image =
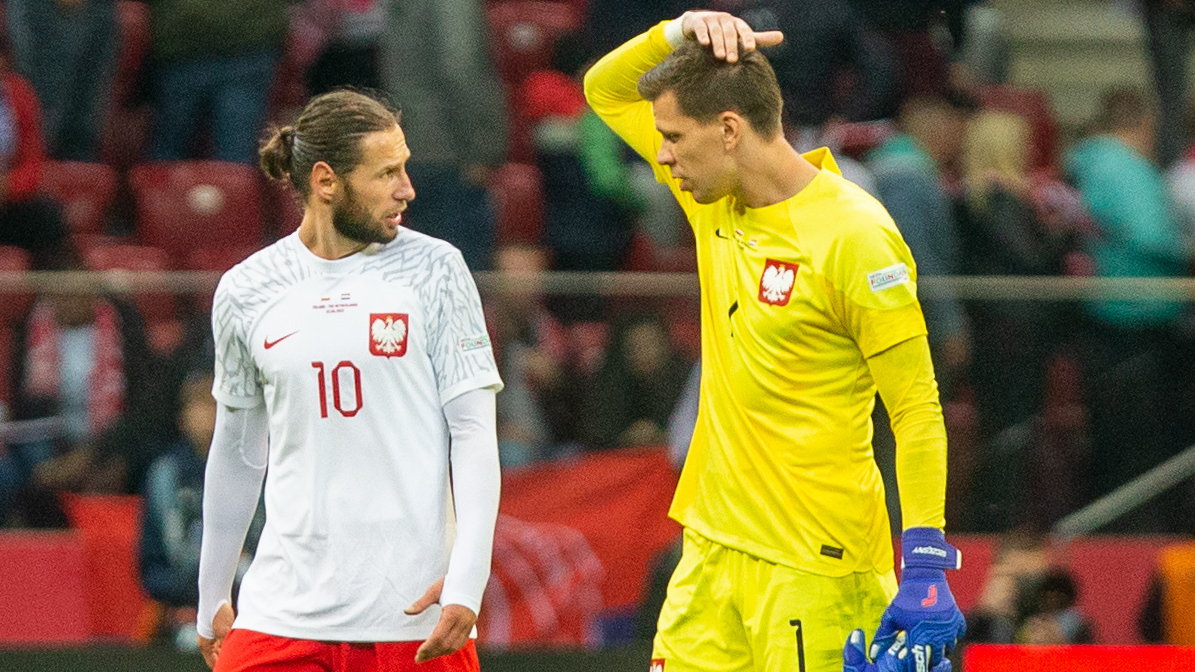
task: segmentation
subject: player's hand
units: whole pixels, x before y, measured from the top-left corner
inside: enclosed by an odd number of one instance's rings
[[[909,668],[914,662],[909,657],[904,635],[898,635],[890,646],[878,653],[878,657],[873,660],[866,654],[866,643],[864,631],[856,628],[849,636],[843,652],[843,672],[900,672]],[[952,672],[952,664],[949,659],[944,658],[928,672]]]
[[[473,627],[477,620],[477,614],[463,605],[451,604],[443,607],[439,620],[431,635],[421,645],[416,652],[415,663],[422,663],[435,658],[454,653],[467,644]],[[423,596],[403,612],[409,615],[415,615],[423,612],[430,606],[439,602],[444,582],[442,578],[431,586]]]
[[[210,639],[201,636],[197,637],[198,646],[205,662],[209,668],[214,668],[223,642],[230,631],[234,621],[235,615],[230,603],[224,602],[218,609],[213,619],[212,626],[214,637]]]
[[[682,31],[686,38],[696,40],[699,44],[709,47],[715,56],[730,63],[737,62],[740,50],[745,53],[760,47],[768,47],[780,44],[783,40],[783,33],[779,31],[770,31],[756,32],[744,20],[724,12],[702,11],[689,11],[680,17]]]
[[[935,528],[919,527],[906,530],[902,536],[903,571],[897,595],[883,614],[869,651],[873,659],[885,648],[892,645],[900,632],[906,633],[906,644],[916,672],[937,672],[939,664],[955,646],[966,630],[965,620],[946,581],[945,570],[961,567],[961,553],[945,541],[943,533]]]

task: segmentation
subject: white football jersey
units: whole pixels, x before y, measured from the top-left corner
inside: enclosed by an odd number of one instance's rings
[[[427,638],[438,619],[438,608],[410,617],[402,612],[446,572],[455,530],[449,479],[449,436],[442,404],[465,392],[481,388],[501,389],[476,287],[459,251],[446,242],[402,228],[396,239],[374,251],[332,261],[317,257],[293,234],[262,250],[227,272],[217,288],[213,312],[216,358],[214,396],[229,407],[253,407],[264,402],[269,414],[269,456],[265,486],[266,522],[255,558],[240,588],[236,626],[285,637],[342,641],[409,641]]]

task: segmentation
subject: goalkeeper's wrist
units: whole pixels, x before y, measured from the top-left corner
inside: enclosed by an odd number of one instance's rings
[[[962,552],[946,542],[943,531],[930,527],[914,527],[905,530],[902,535],[902,568],[945,570],[961,568]]]
[[[690,12],[686,12],[679,17],[665,24],[664,33],[666,39],[673,48],[677,48],[685,42],[686,38],[684,31],[683,23],[685,19]]]

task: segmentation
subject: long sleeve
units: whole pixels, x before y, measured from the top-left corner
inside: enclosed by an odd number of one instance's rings
[[[903,528],[920,527],[944,528],[945,495],[947,466],[947,437],[927,340],[923,335],[896,345],[867,359],[868,365],[889,415],[897,446],[896,464]]]
[[[466,606],[478,614],[490,571],[494,532],[497,517],[500,491],[500,472],[496,435],[495,390],[488,388],[467,391],[443,405],[451,437],[451,466],[453,499],[456,517],[456,537],[451,553],[440,601],[442,605],[455,604]]]
[[[212,621],[221,604],[231,601],[231,592],[246,535],[257,507],[268,458],[268,416],[264,405],[239,410],[220,403],[217,408],[216,426],[206,468],[203,504],[203,530],[199,569],[199,598],[197,628],[200,635],[209,638],[213,636]]]
[[[651,105],[638,94],[637,85],[639,77],[660,63],[672,52],[675,36],[666,35],[666,28],[673,22],[663,22],[624,44],[600,59],[586,74],[584,81],[586,99],[596,114],[635,151],[653,165],[662,140],[655,128]]]

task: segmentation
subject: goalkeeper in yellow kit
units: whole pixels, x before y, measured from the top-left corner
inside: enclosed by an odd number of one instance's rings
[[[720,12],[688,12],[629,41],[600,60],[585,77],[586,96],[598,115],[653,166],[658,180],[670,186],[694,229],[702,294],[702,375],[698,421],[670,514],[685,527],[682,558],[670,581],[653,648],[652,672],[820,672],[834,670],[948,670],[945,656],[965,628],[944,576],[961,558],[943,537],[946,469],[946,437],[921,309],[916,297],[916,269],[908,248],[882,205],[840,175],[827,149],[800,155],[783,139],[780,92],[772,68],[756,48],[781,42],[777,32],[755,33],[742,19]],[[871,416],[877,389],[889,411],[897,443],[897,466],[903,522],[901,583],[896,583],[883,485],[873,457]],[[865,654],[859,629],[875,630],[874,644]]]

